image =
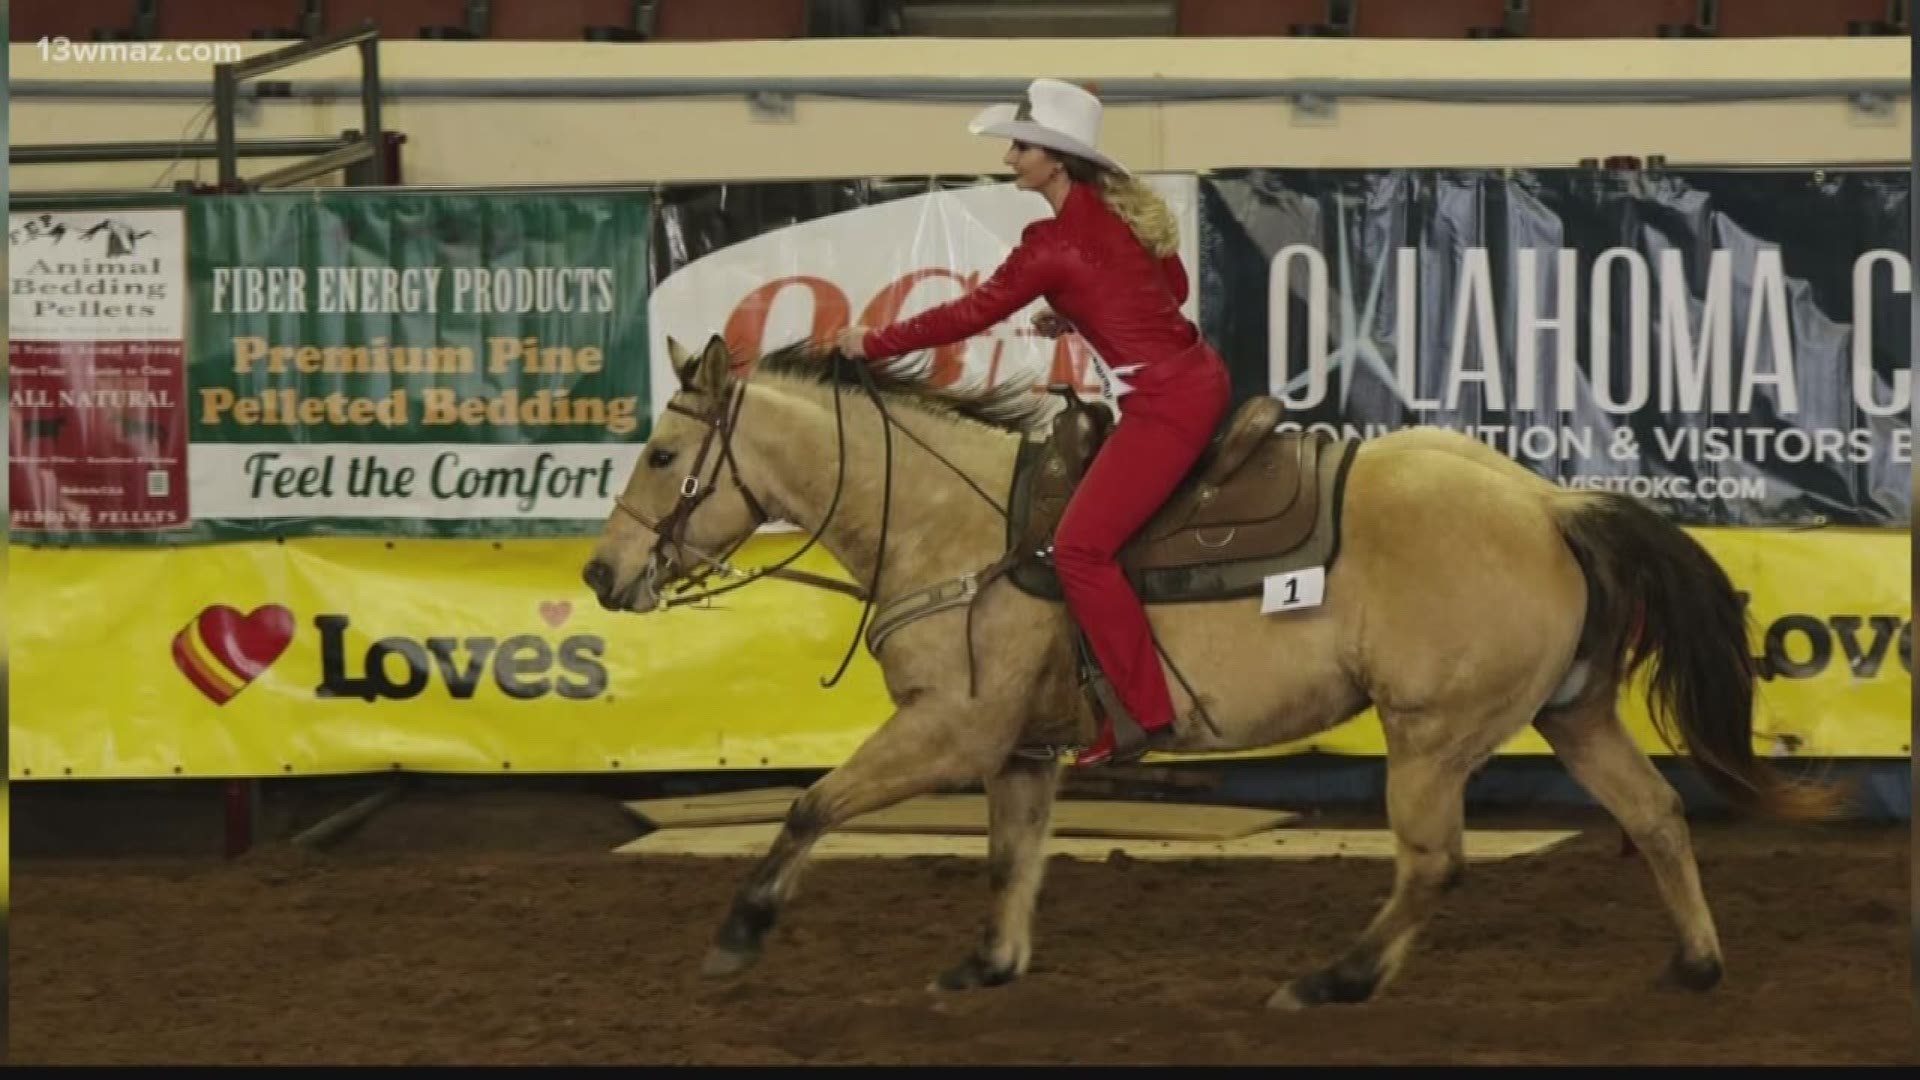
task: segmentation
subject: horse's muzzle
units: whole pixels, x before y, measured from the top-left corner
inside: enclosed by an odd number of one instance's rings
[[[597,558],[589,561],[583,571],[582,578],[584,582],[600,600],[603,605],[607,603],[614,586],[614,569],[607,563]]]
[[[606,611],[633,611],[642,615],[660,606],[660,591],[653,587],[653,562],[628,586],[620,589],[611,564],[601,559],[591,559],[579,576],[593,592],[593,597]]]

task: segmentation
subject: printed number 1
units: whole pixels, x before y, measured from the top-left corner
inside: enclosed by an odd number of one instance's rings
[[[1299,581],[1297,577],[1291,577],[1285,582],[1287,593],[1284,603],[1291,604],[1299,603],[1298,588]]]

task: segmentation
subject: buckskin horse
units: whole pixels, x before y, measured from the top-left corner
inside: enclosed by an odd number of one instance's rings
[[[1505,742],[1531,724],[1643,854],[1679,938],[1663,979],[1704,991],[1722,978],[1722,950],[1701,883],[1681,800],[1623,726],[1615,705],[1647,661],[1645,693],[1660,735],[1738,807],[1803,821],[1836,815],[1839,789],[1784,775],[1753,754],[1751,724],[1757,677],[1744,605],[1711,554],[1665,517],[1622,494],[1565,490],[1463,433],[1416,427],[1357,443],[1277,429],[1279,402],[1262,396],[1243,402],[1185,483],[1121,555],[1146,600],[1181,718],[1173,754],[1249,750],[1301,739],[1376,708],[1387,746],[1386,806],[1397,847],[1392,895],[1341,957],[1274,990],[1273,1008],[1364,1002],[1390,983],[1444,891],[1462,875],[1465,783]],[[697,356],[669,343],[679,383],[618,497],[582,576],[606,609],[648,613],[777,576],[843,590],[865,600],[865,642],[880,666],[895,712],[846,759],[796,799],[775,842],[742,884],[702,966],[708,976],[734,975],[753,965],[816,840],[850,819],[944,787],[984,782],[990,811],[989,875],[995,901],[984,939],[934,985],[953,990],[1004,984],[1025,973],[1063,747],[1086,746],[1098,721],[1083,654],[1046,562],[1045,540],[1103,431],[1102,411],[1032,387],[934,390],[921,367],[864,365],[805,343],[739,362],[717,336]],[[726,561],[767,520],[801,526],[861,585],[785,569],[799,553],[751,574]],[[1324,572],[1319,603],[1262,613],[1264,580]]]

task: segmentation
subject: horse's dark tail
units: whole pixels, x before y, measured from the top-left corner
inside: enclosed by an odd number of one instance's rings
[[[1693,537],[1651,508],[1627,496],[1610,492],[1565,496],[1558,510],[1560,530],[1587,574],[1590,606],[1581,651],[1584,658],[1612,677],[1606,685],[1623,688],[1643,663],[1654,660],[1646,692],[1649,711],[1660,737],[1673,752],[1687,754],[1704,778],[1736,807],[1790,820],[1823,820],[1841,815],[1848,797],[1841,787],[1787,777],[1753,751],[1752,723],[1758,667],[1750,648],[1748,612],[1725,571]]]

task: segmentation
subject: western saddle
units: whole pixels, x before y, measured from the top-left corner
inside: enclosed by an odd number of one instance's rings
[[[1167,502],[1122,549],[1118,562],[1142,600],[1147,604],[1212,600],[1261,595],[1266,577],[1313,567],[1331,568],[1339,549],[1341,508],[1347,472],[1359,443],[1323,434],[1275,431],[1284,409],[1277,399],[1262,394],[1243,403]],[[1015,469],[1008,525],[1009,557],[1015,560],[1007,573],[1021,590],[1053,601],[1065,598],[1051,562],[1052,539],[1073,493],[1112,427],[1108,411],[1082,401],[1067,388],[1051,387],[1067,401],[1047,432],[1036,432],[1021,446]]]
[[[1264,395],[1243,403],[1155,516],[1121,550],[1118,562],[1139,596],[1147,604],[1220,600],[1263,595],[1268,577],[1316,567],[1331,570],[1339,551],[1341,514],[1346,478],[1359,442],[1326,435],[1275,431],[1284,409],[1278,400]],[[1053,386],[1067,403],[1047,430],[1030,433],[1017,454],[1008,513],[1008,551],[994,566],[900,597],[881,610],[867,630],[867,647],[877,656],[882,642],[907,624],[941,611],[965,607],[970,690],[974,684],[972,605],[988,582],[1004,574],[1026,593],[1056,602],[1065,598],[1052,562],[1052,540],[1071,497],[1111,429],[1111,413],[1082,401],[1069,387]],[[1090,650],[1083,628],[1074,627],[1081,691],[1117,723],[1132,723]],[[1017,748],[1016,755],[1053,758],[1064,746],[1046,745]]]

